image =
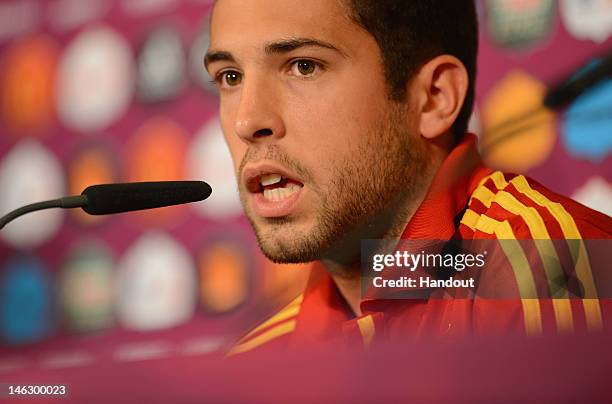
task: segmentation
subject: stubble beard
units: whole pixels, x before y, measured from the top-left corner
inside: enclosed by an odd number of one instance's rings
[[[300,233],[293,228],[291,218],[266,219],[266,224],[257,223],[246,205],[245,192],[241,189],[241,199],[249,220],[255,232],[260,248],[266,257],[275,263],[303,263],[319,260],[329,260],[345,266],[359,260],[362,239],[382,239],[388,237],[398,237],[413,211],[412,201],[421,194],[428,181],[425,174],[429,167],[428,160],[422,147],[410,134],[402,131],[401,111],[392,109],[387,118],[370,128],[367,140],[361,143],[333,167],[329,186],[310,185],[310,189],[319,195],[321,201],[314,224],[309,231]],[[309,177],[308,170],[272,146],[266,153],[266,157],[278,161],[303,176]]]

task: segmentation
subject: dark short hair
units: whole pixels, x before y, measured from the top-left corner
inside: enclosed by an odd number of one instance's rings
[[[375,38],[381,50],[385,73],[390,95],[393,100],[402,101],[406,99],[407,84],[420,67],[433,58],[442,54],[449,54],[458,58],[466,67],[469,79],[469,85],[464,104],[453,126],[454,139],[459,139],[466,131],[473,107],[478,45],[478,24],[474,0],[347,0],[349,5],[352,18]]]

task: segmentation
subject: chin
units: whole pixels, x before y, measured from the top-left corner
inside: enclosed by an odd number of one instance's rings
[[[287,248],[281,243],[276,243],[272,240],[267,240],[267,241],[259,243],[260,248],[264,255],[271,261],[275,263],[286,264],[302,263],[308,261],[305,261],[297,254],[295,249],[291,247]]]
[[[273,262],[278,263],[294,264],[310,262],[318,259],[318,252],[317,246],[313,245],[312,240],[308,233],[299,232],[291,225],[277,225],[268,225],[258,226],[255,230],[259,246],[264,255]]]

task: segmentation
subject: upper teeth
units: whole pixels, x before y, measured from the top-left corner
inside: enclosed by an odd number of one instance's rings
[[[266,174],[268,175],[263,175],[260,180],[262,186],[266,186],[273,185],[282,181],[282,176],[278,174]]]

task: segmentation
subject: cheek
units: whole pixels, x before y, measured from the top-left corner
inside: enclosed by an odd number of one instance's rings
[[[346,166],[364,163],[360,160],[368,157],[363,153],[372,152],[369,147],[376,145],[375,132],[373,128],[380,125],[380,117],[372,111],[363,110],[359,105],[336,108],[330,106],[317,112],[312,115],[320,118],[307,120],[305,116],[302,121],[306,130],[302,135],[304,139],[298,143],[307,146],[301,152],[304,157],[304,162],[308,167],[312,167],[313,173],[319,180],[320,184],[329,183],[332,177],[343,171]],[[342,101],[346,102],[346,98]]]
[[[288,133],[298,136],[301,144],[308,145],[310,152],[318,156],[329,155],[339,158],[343,155],[354,152],[359,144],[367,140],[368,136],[372,136],[372,129],[383,124],[387,102],[385,94],[384,83],[373,80],[355,79],[363,75],[345,73],[337,75],[320,83],[300,87],[300,91],[294,90],[291,99],[287,100],[285,114],[287,121],[293,123],[294,128],[289,127]]]

